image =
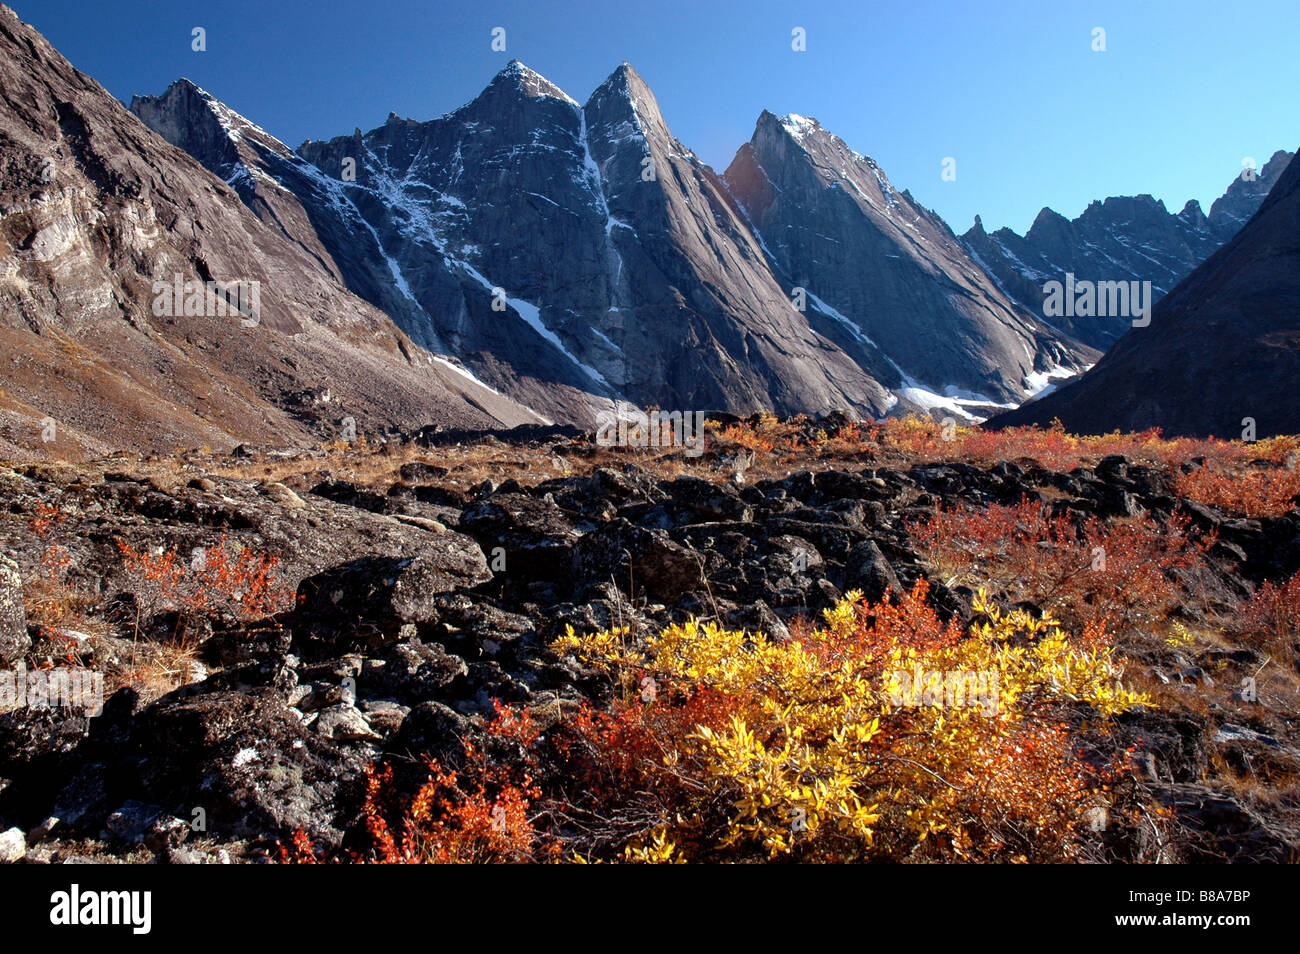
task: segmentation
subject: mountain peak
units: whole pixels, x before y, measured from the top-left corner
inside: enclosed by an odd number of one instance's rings
[[[1069,220],[1049,207],[1045,207],[1038,213],[1025,238],[1031,241],[1042,236],[1046,232],[1052,232],[1068,226]]]
[[[605,121],[630,122],[643,134],[650,128],[656,129],[666,137],[671,135],[663,118],[653,92],[641,76],[627,61],[622,61],[591,94],[583,108],[603,117]]]
[[[559,99],[577,106],[576,101],[555,84],[517,59],[512,59],[492,80],[488,88],[502,88],[515,90],[530,99],[545,98]]]
[[[762,130],[781,131],[801,145],[810,136],[824,130],[818,120],[793,113],[779,116],[770,110],[764,109],[760,114],[756,124],[756,134]]]
[[[220,126],[220,134],[234,145],[246,136],[257,137],[280,152],[289,153],[287,146],[256,124],[186,77],[181,77],[171,83],[160,96],[134,95],[128,108],[154,130],[168,130],[163,135],[175,144],[185,139],[188,134],[185,129],[192,124],[196,115],[205,112]]]
[[[781,124],[796,140],[801,142],[807,137],[821,130],[821,125],[815,118],[805,117],[795,113],[789,113],[779,119]]]
[[[1266,162],[1259,172],[1262,177],[1270,181],[1281,174],[1289,164],[1294,154],[1283,149],[1278,149]]]
[[[653,95],[642,77],[628,61],[624,60],[606,78],[589,97],[588,102],[605,99],[612,96],[627,100],[635,107],[641,99],[648,98],[653,99]]]
[[[133,96],[131,109],[137,101],[159,102],[173,102],[184,97],[191,97],[203,100],[207,105],[218,102],[211,94],[187,77],[180,77],[169,84],[159,96],[142,96],[138,94]]]

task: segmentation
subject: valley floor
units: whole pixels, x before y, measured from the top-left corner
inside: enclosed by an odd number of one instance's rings
[[[562,428],[338,443],[312,451],[259,450],[0,466],[0,860],[207,863],[262,861],[743,861],[1291,862],[1300,848],[1300,441],[1167,441],[1154,433],[1078,438],[1058,430],[952,428],[913,418],[865,426],[837,416],[711,421],[702,454],[677,447],[604,447]]]

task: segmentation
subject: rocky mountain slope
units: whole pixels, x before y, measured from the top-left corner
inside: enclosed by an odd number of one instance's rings
[[[310,231],[269,227],[250,211],[234,189],[150,130],[93,80],[79,72],[9,9],[0,7],[0,340],[0,456],[73,456],[120,447],[231,446],[246,441],[283,445],[339,438],[350,420],[358,433],[437,422],[478,427],[538,421],[536,415],[420,351],[384,314],[343,288],[326,256],[298,240]],[[270,198],[273,213],[287,211]]]
[[[1088,433],[1161,427],[1168,433],[1243,438],[1251,420],[1254,436],[1300,433],[1300,407],[1295,400],[1300,377],[1300,163],[1289,165],[1259,209],[1234,238],[1202,264],[1156,305],[1148,327],[1130,329],[1089,373],[1054,392],[992,421],[996,425],[1047,423],[1058,416],[1070,431]]]
[[[1279,150],[1254,175],[1238,174],[1206,215],[1196,200],[1190,200],[1178,214],[1170,213],[1162,202],[1148,195],[1113,197],[1092,203],[1077,219],[1069,220],[1045,207],[1023,238],[1006,227],[987,234],[978,215],[974,227],[961,237],[966,246],[1005,292],[1030,312],[1043,317],[1044,283],[1064,280],[1067,272],[1084,281],[1151,281],[1154,300],[1164,296],[1196,267],[1236,234],[1257,209],[1288,166],[1294,154]],[[1043,319],[1099,349],[1105,350],[1131,326],[1131,318],[1121,315],[1070,318],[1060,315]]]
[[[857,153],[814,120],[796,116],[781,119],[767,111],[759,118],[752,140],[741,147],[724,177],[785,285],[809,290],[809,313],[813,323],[903,397],[924,408],[932,397],[918,381],[943,382],[950,394],[977,392],[1000,403],[1022,401],[1027,383],[1054,371],[1077,369],[1078,348],[1007,301],[938,216],[918,205],[906,191],[898,192],[874,161]]]
[[[428,123],[390,117],[386,125],[365,134],[303,144],[296,154],[183,80],[159,97],[136,97],[131,106],[151,126],[236,185],[250,205],[268,214],[276,184],[298,201],[292,213],[277,216],[305,247],[322,246],[351,289],[388,313],[417,341],[458,356],[485,382],[557,419],[576,420],[613,397],[673,409],[823,411],[839,406],[877,417],[891,410],[1014,404],[1040,389],[1050,373],[1071,374],[1095,359],[1096,353],[1029,316],[997,290],[938,218],[891,188],[873,163],[814,125],[792,132],[768,114],[725,176],[719,176],[672,136],[650,89],[628,64],[621,66],[582,104],[515,60],[471,104]],[[778,234],[805,201],[818,226],[795,237]],[[804,190],[775,203],[760,188],[768,175]],[[300,230],[299,207],[310,221],[315,235]]]

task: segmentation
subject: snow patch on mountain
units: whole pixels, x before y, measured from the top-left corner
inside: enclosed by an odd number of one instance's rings
[[[290,152],[280,141],[259,126],[218,100],[205,90],[188,80],[183,80],[191,85],[202,98],[228,135],[237,142],[242,139],[244,132],[253,132],[278,144],[287,152]]]
[[[370,234],[380,254],[384,259],[393,277],[395,285],[404,297],[416,305],[420,305],[403,273],[397,261],[388,254],[375,228],[367,221],[351,198],[347,195],[343,183],[327,175],[310,163],[295,154],[293,160],[296,170],[313,181],[326,195],[340,214],[364,227]]]
[[[597,328],[593,327],[589,330],[605,344],[614,351],[620,355],[624,354],[623,349],[615,343]],[[610,312],[617,312],[618,308],[611,308]]]
[[[1070,379],[1090,369],[1093,365],[1088,365],[1080,371],[1076,371],[1058,366],[1054,366],[1046,371],[1034,371],[1025,375],[1023,383],[1030,399],[1039,397],[1051,392],[1058,386],[1052,381]]]
[[[484,382],[462,365],[456,360],[443,355],[431,355],[429,360],[451,371],[475,385],[499,397],[508,397]],[[547,426],[552,426],[555,422],[525,405],[519,405],[537,418],[539,422]]]
[[[558,336],[541,321],[539,307],[522,299],[512,298],[507,295],[504,300],[519,316],[528,325],[539,335],[558,350],[593,381],[612,393],[616,391],[601,373],[583,362],[566,347]],[[464,271],[490,292],[495,293],[496,286],[469,263],[459,260],[454,260]]]
[[[846,316],[811,292],[805,289],[805,293],[814,306],[822,313],[834,319],[843,325],[855,339],[875,350],[880,350],[874,341],[855,323]]]
[[[991,407],[1010,409],[1017,407],[1015,403],[1002,403],[983,395],[952,386],[945,386],[941,394],[904,375],[904,386],[897,390],[901,396],[926,411],[941,410],[969,423],[980,423],[988,418],[971,409]]]
[[[793,112],[781,118],[781,123],[800,144],[820,126],[815,119],[802,116]]]
[[[518,60],[512,60],[500,75],[517,79],[524,90],[531,95],[541,98],[548,98],[557,99],[577,106],[578,104],[560,88]]]

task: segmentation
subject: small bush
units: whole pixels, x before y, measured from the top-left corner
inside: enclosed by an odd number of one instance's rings
[[[1079,525],[1065,515],[1052,516],[1044,505],[1026,500],[1014,505],[993,505],[981,510],[940,509],[927,520],[908,525],[908,532],[924,557],[948,585],[988,586],[1018,602],[1028,602],[1079,626],[1111,621],[1124,626],[1160,623],[1186,595],[1177,574],[1198,565],[1211,541],[1189,537],[1187,519],[1176,514],[1160,522],[1145,514],[1108,525],[1093,516]]]
[[[779,445],[785,444],[787,450],[795,428],[778,420],[774,415],[762,414],[754,424],[742,423],[727,426],[721,429],[719,436],[723,442],[735,444],[756,452],[766,454],[774,452]]]
[[[390,764],[369,766],[366,778],[366,798],[361,812],[370,847],[353,854],[348,861],[379,864],[441,864],[516,863],[544,859],[547,855],[529,818],[530,799],[538,794],[523,763],[494,763],[468,742],[464,746],[464,770],[450,771],[436,760],[428,760],[429,776],[413,795],[403,795]],[[488,729],[489,734],[512,736],[534,744],[538,738],[526,714],[503,708]],[[288,846],[280,846],[280,861],[290,863],[318,863],[320,856],[306,835],[299,830]]]
[[[555,798],[582,836],[574,839],[586,856],[642,861],[726,861],[786,858],[809,861],[929,858],[956,860],[1066,860],[1079,852],[1086,806],[1106,788],[1110,770],[1093,770],[1074,754],[1059,708],[1067,701],[1087,703],[1100,718],[1148,701],[1120,684],[1121,668],[1103,632],[1094,628],[1075,640],[1051,619],[1001,612],[980,600],[983,621],[965,635],[936,618],[923,581],[897,603],[868,604],[850,593],[809,637],[783,643],[694,621],[668,628],[638,649],[620,631],[564,636],[553,647],[611,676],[620,692],[608,712],[588,708],[550,733],[563,762]],[[909,679],[919,673],[981,674],[985,691],[976,704],[957,687]]]
[[[138,550],[120,540],[117,545],[125,561],[126,570],[136,581],[136,595],[141,614],[152,615],[172,610],[177,613],[177,637],[198,616],[219,611],[227,612],[244,621],[259,620],[293,605],[293,592],[278,579],[275,570],[279,558],[242,549],[234,552],[223,536],[216,546],[195,551],[188,562],[174,549]]]
[[[27,524],[44,545],[34,572],[25,573],[23,592],[27,619],[38,626],[46,643],[45,651],[49,662],[58,660],[69,665],[80,665],[86,650],[79,639],[67,634],[64,630],[76,630],[82,635],[99,633],[103,628],[95,617],[99,609],[98,598],[90,587],[73,578],[73,554],[52,536],[66,517],[58,506],[39,502]]]
[[[1236,624],[1237,633],[1248,643],[1274,652],[1282,659],[1294,658],[1300,645],[1300,572],[1280,586],[1269,582],[1261,584],[1243,606]]]
[[[1251,517],[1282,516],[1294,507],[1293,499],[1300,495],[1300,470],[1283,467],[1255,468],[1230,470],[1218,465],[1208,464],[1176,478],[1176,489],[1180,495],[1229,512]]]
[[[514,863],[531,860],[534,836],[528,817],[528,790],[508,783],[489,796],[483,782],[465,783],[458,772],[445,770],[437,761],[430,761],[428,779],[408,804],[396,797],[391,766],[370,770],[364,811],[367,830],[373,842],[372,854],[359,860],[382,864],[409,863],[461,864],[476,863]]]

